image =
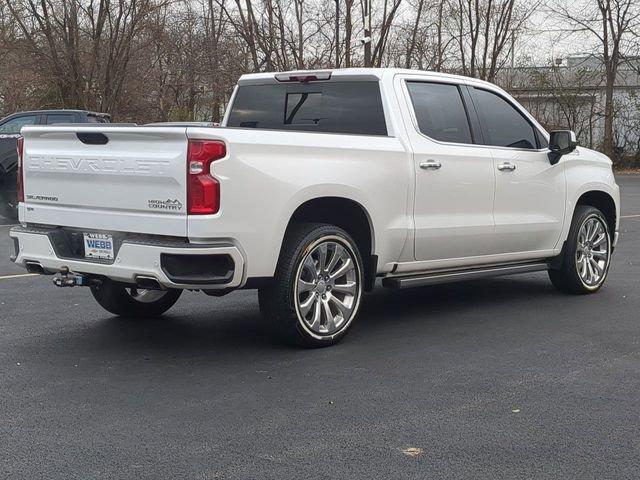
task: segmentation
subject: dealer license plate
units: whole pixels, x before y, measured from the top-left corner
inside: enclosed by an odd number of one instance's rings
[[[84,233],[84,244],[85,258],[101,259],[114,260],[114,245],[112,235],[91,233]]]

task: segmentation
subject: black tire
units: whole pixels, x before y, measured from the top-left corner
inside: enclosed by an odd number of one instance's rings
[[[144,302],[136,299],[130,292],[130,288],[124,284],[107,279],[105,279],[100,286],[91,287],[91,292],[96,301],[106,310],[113,314],[125,317],[137,318],[148,318],[160,316],[174,305],[182,294],[182,290],[176,289],[170,289],[162,292],[164,295],[157,299]]]
[[[549,277],[554,286],[564,293],[573,294],[588,294],[597,292],[605,282],[611,262],[611,236],[606,218],[600,210],[594,207],[585,205],[578,205],[574,214],[566,243],[560,258],[557,259],[560,266],[549,270]],[[597,219],[606,236],[606,242],[607,260],[603,272],[595,283],[589,284],[581,277],[578,264],[579,255],[584,255],[579,252],[579,233],[582,227],[593,219]]]
[[[270,285],[259,289],[259,299],[260,309],[264,317],[269,321],[273,331],[278,339],[292,345],[307,347],[322,347],[335,344],[345,336],[357,316],[363,292],[364,275],[362,258],[356,243],[350,235],[341,228],[328,224],[311,223],[295,225],[288,232],[283,245],[273,281]],[[312,330],[312,326],[307,323],[296,305],[297,280],[304,268],[302,262],[313,254],[315,248],[328,241],[333,247],[334,256],[340,251],[349,256],[354,268],[349,270],[349,275],[355,279],[354,294],[348,298],[352,309],[347,319],[341,312],[342,319],[332,323],[332,327],[336,327],[335,331],[321,333]],[[316,296],[315,303],[324,305],[330,303],[329,312],[334,308],[334,301],[342,294],[338,292],[340,286],[337,281],[346,277],[336,277],[332,280],[328,280],[325,288],[321,277],[317,282],[321,282],[324,288],[332,289],[329,282],[334,282],[334,292],[328,290],[321,294],[315,289],[305,293]],[[344,264],[340,259],[337,269]],[[328,316],[323,310],[324,321]],[[343,250],[338,249],[335,245],[339,245]],[[297,294],[304,295],[305,291]],[[338,321],[342,323],[337,327]]]

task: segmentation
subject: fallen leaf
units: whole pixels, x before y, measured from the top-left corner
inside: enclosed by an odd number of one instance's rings
[[[402,450],[403,454],[404,454],[411,457],[416,457],[423,453],[423,449],[416,447],[410,447]]]

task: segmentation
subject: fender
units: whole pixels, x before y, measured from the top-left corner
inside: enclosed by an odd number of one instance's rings
[[[607,194],[614,201],[616,213],[615,228],[619,228],[620,205],[619,188],[616,184],[611,165],[611,161],[603,155],[585,148],[578,148],[579,156],[567,158],[565,168],[567,183],[567,199],[565,209],[565,220],[563,230],[556,248],[560,249],[567,238],[577,203],[581,196],[589,192],[601,192]]]

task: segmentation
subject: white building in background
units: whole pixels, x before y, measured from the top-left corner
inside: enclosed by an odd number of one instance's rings
[[[546,67],[516,67],[503,69],[498,76],[497,83],[507,90],[530,111],[549,129],[562,128],[571,128],[576,132],[582,145],[598,149],[603,142],[604,120],[603,116],[605,101],[605,78],[603,62],[600,57],[590,54],[580,54],[556,60],[555,65]],[[626,58],[619,69],[614,89],[615,118],[614,123],[614,137],[617,151],[623,156],[640,158],[640,57]]]

